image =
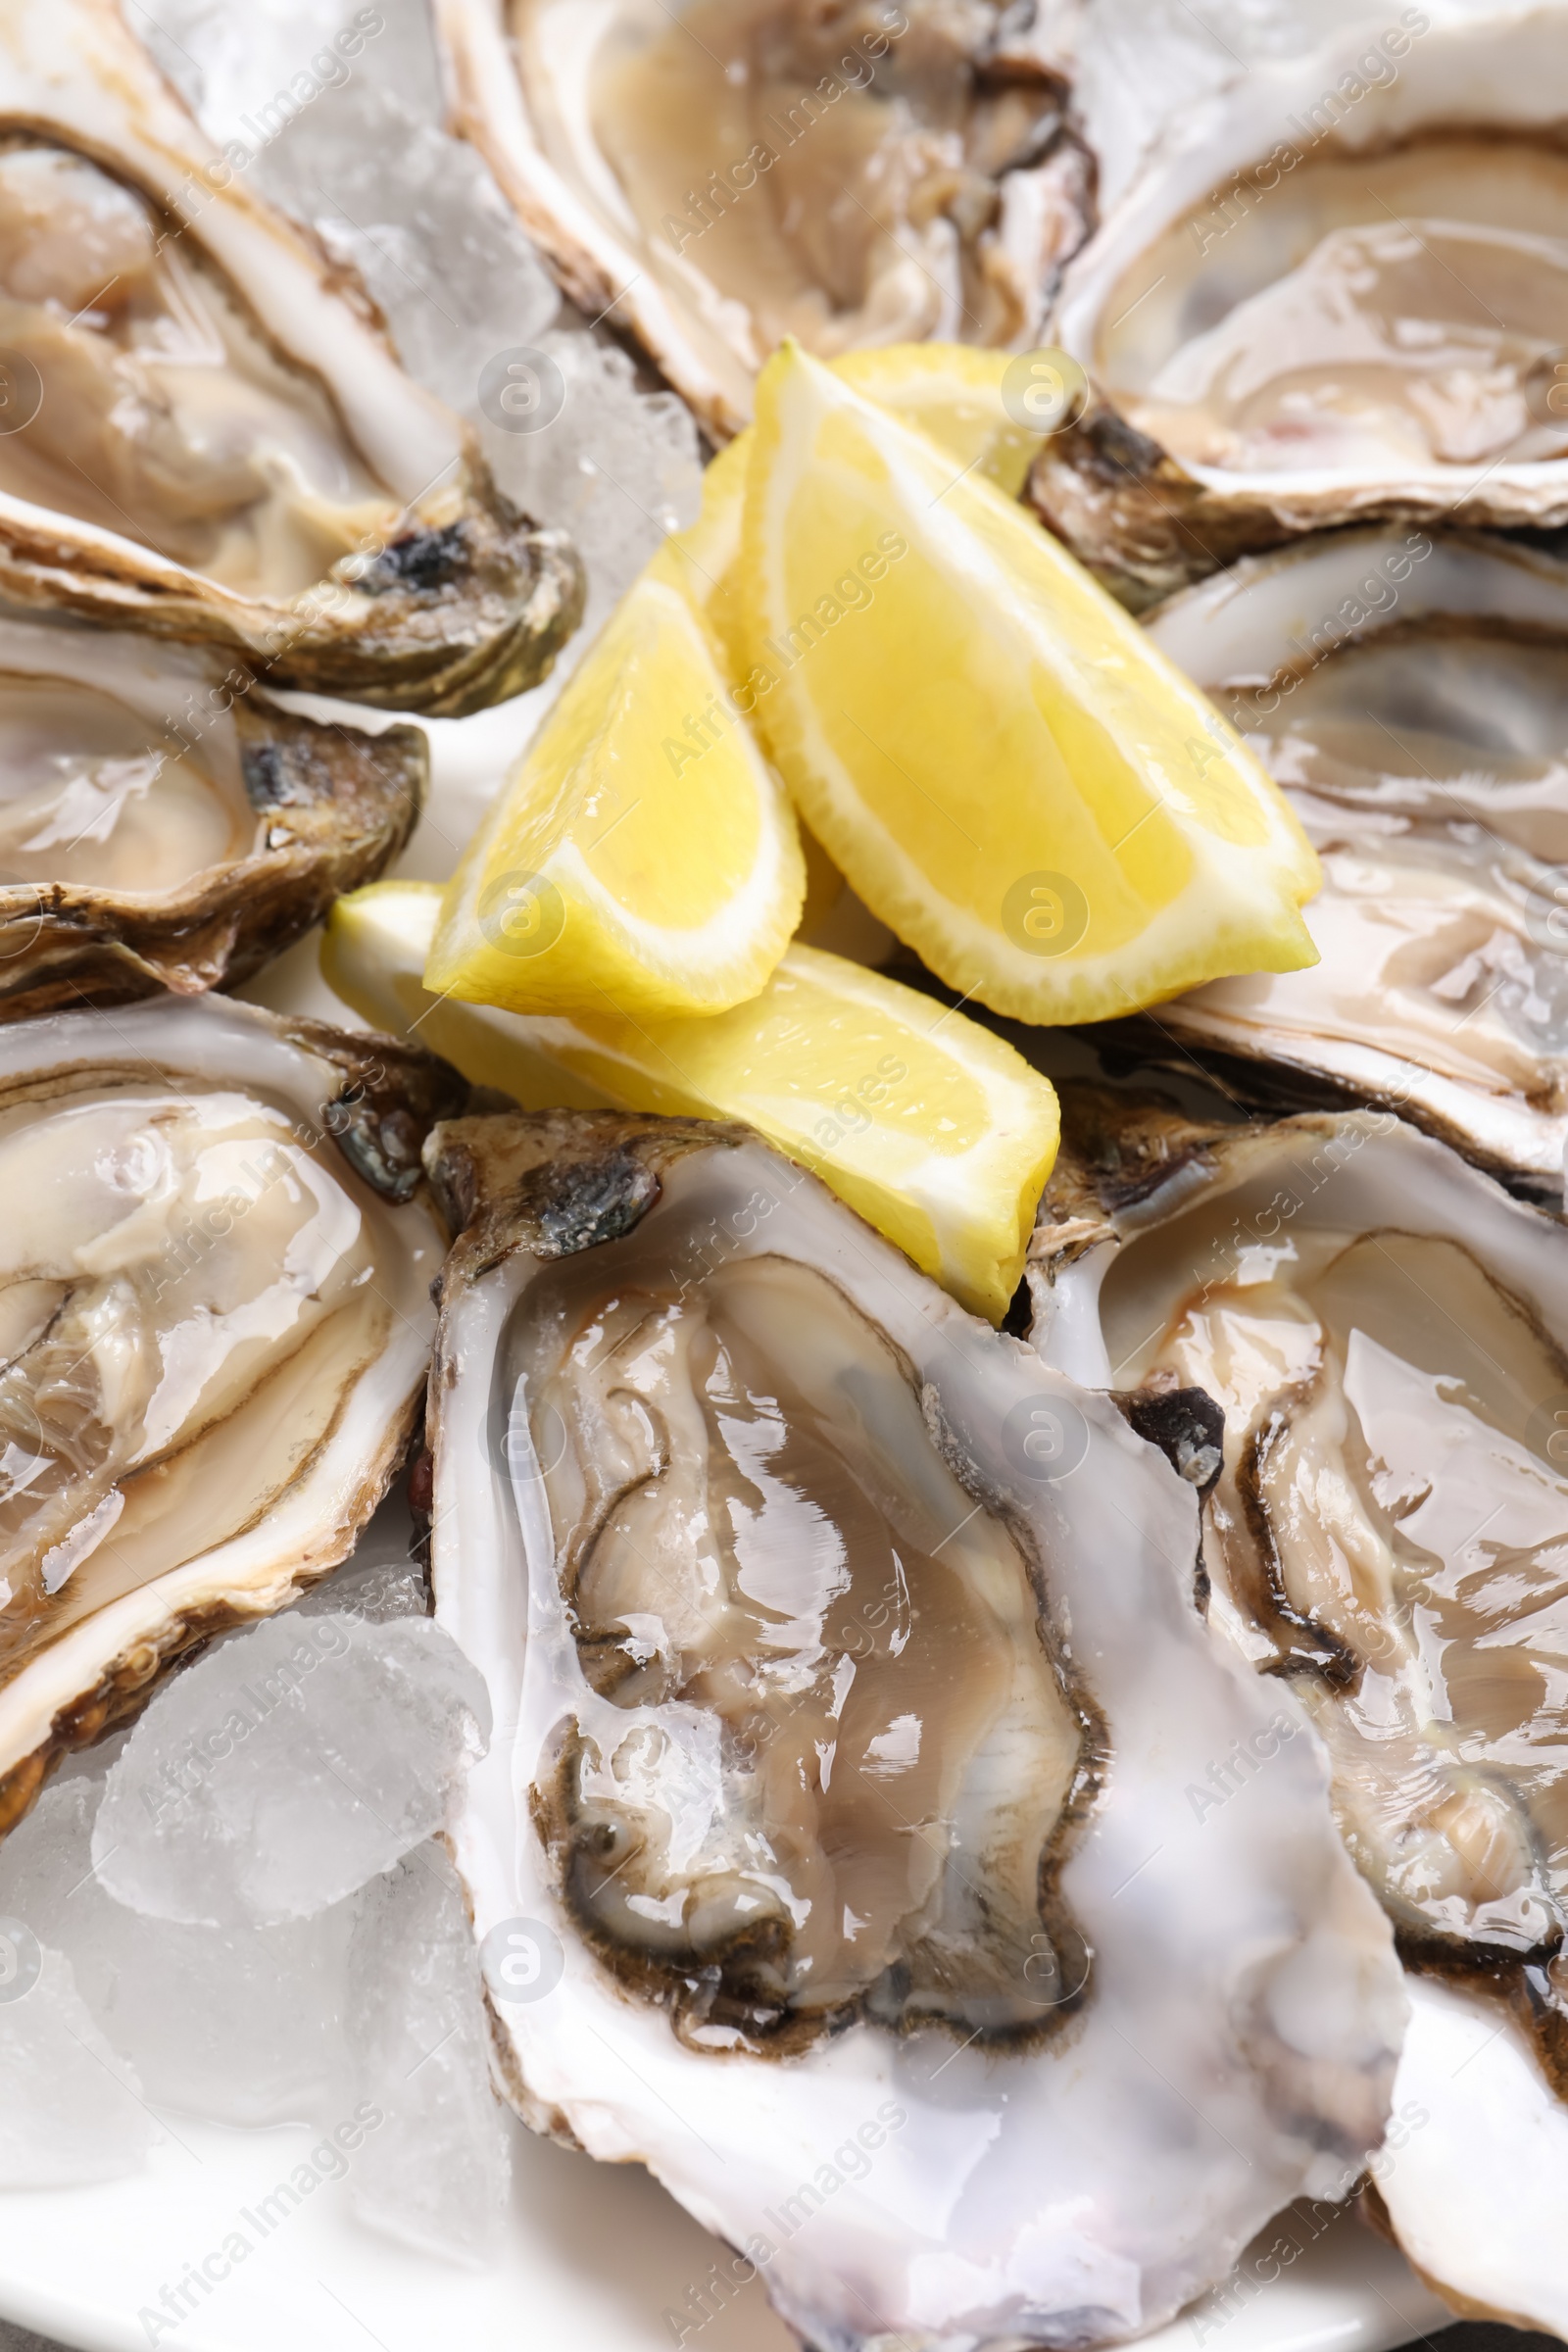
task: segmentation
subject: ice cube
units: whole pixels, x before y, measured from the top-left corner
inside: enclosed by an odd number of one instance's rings
[[[310,2121],[341,2096],[344,2075],[342,2034],[349,1947],[356,1898],[350,1897],[308,1919],[269,1927],[204,1928],[148,1920],[115,1905],[119,1917],[118,1981],[103,2019],[111,2037],[135,2060],[152,2102],[234,2125]]]
[[[218,1645],[154,1697],[110,1775],[93,1833],[92,1855],[107,1892],[151,1917],[212,1927],[258,1926],[307,1918],[343,1899],[443,1825],[457,1781],[488,1743],[491,1710],[482,1679],[448,1636],[429,1619],[408,1617],[377,1625],[335,1614],[274,1618]]]
[[[278,142],[268,176],[269,192],[289,210],[312,220],[329,249],[356,267],[381,309],[405,368],[462,414],[473,412],[483,366],[497,348],[532,345],[559,315],[560,294],[475,149],[417,120],[400,100],[366,84],[355,84]]]
[[[426,1616],[430,1610],[430,1592],[423,1565],[415,1555],[416,1532],[407,1497],[406,1482],[400,1480],[375,1512],[346,1563],[308,1592],[294,1606],[292,1614],[312,1616],[340,1612],[371,1623],[383,1623],[402,1616]]]
[[[578,640],[580,651],[666,536],[694,520],[701,501],[702,458],[695,421],[676,394],[639,391],[633,363],[616,345],[565,323],[536,337],[536,348],[560,368],[564,397],[555,420],[538,430],[511,430],[481,413],[481,445],[501,487],[532,515],[569,531],[583,556],[588,577],[590,607]],[[507,347],[504,335],[492,339],[491,354]]]
[[[380,1557],[358,1555],[294,1606],[293,1614],[308,1616],[343,1614],[365,1623],[381,1624],[405,1617],[426,1617],[430,1609],[430,1591],[421,1563],[403,1553]]]
[[[355,2159],[350,2197],[361,2219],[383,2234],[455,2261],[477,2265],[493,2250],[504,2212],[510,2177],[510,2127],[491,2082],[489,2030],[478,1960],[462,1888],[445,1849],[433,1841],[418,1848],[364,1893],[350,1956],[351,2002],[349,2025],[354,2095],[383,2117]]]
[[[274,0],[237,12],[223,0],[161,0],[157,26],[137,21],[161,64],[218,143],[246,147],[248,173],[275,203],[310,222],[329,249],[358,268],[382,311],[405,367],[454,407],[479,423],[484,451],[504,490],[540,521],[571,531],[588,566],[590,608],[574,658],[667,532],[694,520],[700,496],[702,456],[695,421],[676,395],[639,390],[633,366],[606,330],[594,335],[568,307],[476,150],[444,130],[440,68],[425,0],[381,0],[382,29],[326,74],[312,68],[339,27],[335,0]],[[543,351],[563,371],[566,404],[543,430],[507,431],[480,405],[480,376],[499,354]]]
[[[247,175],[273,201],[313,225],[331,251],[356,267],[382,311],[405,367],[461,412],[472,411],[480,370],[497,346],[531,345],[556,317],[561,303],[555,284],[476,150],[444,131],[440,67],[425,0],[382,0],[379,30],[366,37],[352,60],[333,50],[343,18],[335,0],[301,0],[237,12],[223,0],[162,0],[157,28],[141,24],[154,53],[218,143],[245,148]]]
[[[0,2188],[40,2188],[113,2180],[139,2167],[157,2133],[133,2072],[110,2046],[77,1990],[69,1959],[37,1938],[24,1920],[0,1919]]]
[[[353,1897],[308,1920],[270,1927],[204,1928],[147,1919],[111,1898],[94,1870],[90,1841],[101,1789],[79,1777],[54,1785],[0,1848],[0,1911],[24,1918],[40,1939],[68,1956],[77,1989],[115,2049],[131,2062],[149,2103],[238,2125],[310,2121],[342,2096],[346,2082],[343,2026]]]

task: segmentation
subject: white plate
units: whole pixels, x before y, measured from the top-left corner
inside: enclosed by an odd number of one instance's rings
[[[640,2167],[605,2167],[515,2132],[514,2202],[504,2253],[492,2269],[468,2273],[403,2249],[366,2230],[351,2217],[342,2181],[326,2181],[263,2235],[257,2210],[319,2141],[302,2129],[238,2132],[172,2117],[145,2173],[100,2187],[0,2195],[0,2313],[87,2352],[144,2352],[150,2342],[191,2352],[671,2352],[684,2320],[686,2345],[707,2352],[795,2352],[794,2339],[768,2309],[756,2278],[703,2326],[687,2305],[725,2251],[685,2216]],[[1253,2245],[1224,2291],[1146,2342],[1166,2352],[1379,2352],[1446,2323],[1449,2316],[1394,2252],[1344,2209],[1316,2235],[1303,2208],[1281,2217]],[[220,2272],[225,2240],[239,2232],[249,2251],[204,2293],[189,2282],[204,2263]],[[194,2308],[176,2324],[160,2305],[164,2291],[183,2283]]]
[[[755,2278],[704,2322],[689,2301],[727,2254],[638,2167],[601,2167],[515,2130],[514,2201],[503,2252],[491,2268],[470,2273],[400,2247],[367,2230],[352,2216],[341,2180],[327,2180],[266,2230],[258,2209],[320,2141],[305,2130],[235,2131],[172,2116],[145,2171],[120,2182],[68,2190],[0,2193],[0,2316],[87,2352],[142,2352],[151,2343],[189,2352],[669,2352],[680,2343],[708,2352],[797,2352]],[[1324,2227],[1303,2211],[1283,2216],[1248,2250],[1230,2284],[1146,2343],[1164,2352],[1385,2352],[1450,2320],[1398,2255],[1344,2210]],[[436,729],[437,803],[402,868],[435,875],[451,864],[447,833],[466,835],[516,740],[516,726],[495,715]],[[360,1024],[324,987],[313,937],[242,993],[276,1009]]]

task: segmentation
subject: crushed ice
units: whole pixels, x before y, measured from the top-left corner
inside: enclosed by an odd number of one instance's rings
[[[112,2179],[138,2167],[160,2134],[160,2112],[253,2128],[297,2121],[324,2127],[368,2105],[384,2119],[348,2168],[348,2195],[359,2218],[385,2233],[457,2261],[482,2260],[496,2241],[509,2181],[509,2128],[493,2085],[478,1960],[458,1878],[440,1838],[465,1773],[489,1740],[489,1711],[482,1679],[432,1619],[405,1503],[396,1495],[373,1520],[352,1560],[288,1612],[218,1641],[166,1686],[131,1730],[72,1760],[0,1848],[0,1951],[12,1955],[0,1979],[0,2187],[57,2185]]]
[[[286,1613],[221,1643],[153,1698],[107,1781],[93,1835],[92,1862],[105,1892],[149,1917],[208,1927],[266,1927],[314,1916],[357,1890],[443,1826],[454,1783],[489,1742],[489,1706],[482,1679],[447,1636],[426,1618],[399,1618],[377,1627],[339,1613],[302,1619]]]

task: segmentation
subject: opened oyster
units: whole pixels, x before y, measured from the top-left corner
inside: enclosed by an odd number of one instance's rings
[[[1568,2310],[1568,2270],[1558,2219],[1543,2243],[1543,2196],[1522,2178],[1553,2141],[1568,2148],[1568,1813],[1564,1799],[1564,1560],[1568,1555],[1568,1230],[1389,1113],[1298,1117],[1269,1127],[1203,1128],[1154,1102],[1067,1088],[1063,1153],[1047,1194],[1030,1271],[1044,1359],[1087,1384],[1202,1390],[1224,1409],[1202,1544],[1211,1621],[1272,1683],[1300,1698],[1332,1758],[1335,1806],[1347,1846],[1395,1926],[1407,1960],[1492,2011],[1484,2036],[1499,2047],[1475,2081],[1445,2080],[1442,2002],[1419,2009],[1408,2064],[1431,2135],[1378,2176],[1400,2236],[1435,2283],[1460,2303],[1558,2326]],[[1483,2227],[1452,2228],[1452,2189],[1475,2167],[1474,2114],[1501,2081],[1506,2098],[1483,2137],[1517,2191],[1501,2259]]]
[[[464,131],[482,149],[524,223],[576,302],[628,327],[710,429],[725,438],[750,419],[754,375],[787,333],[820,355],[930,337],[1025,350],[1039,339],[1044,305],[1063,261],[1081,242],[1092,217],[1092,168],[1065,124],[1064,61],[1043,16],[997,0],[687,0],[677,13],[658,0],[616,0],[585,17],[580,0],[437,0]]]
[[[814,2347],[1083,2344],[1141,2332],[1221,2276],[1250,2231],[1300,2188],[1343,2195],[1381,2130],[1403,2011],[1387,1928],[1333,1838],[1320,1757],[1288,1691],[1267,1690],[1207,1639],[1192,1604],[1197,1496],[1107,1400],[1083,1394],[959,1309],[813,1179],[737,1128],[561,1111],[443,1126],[425,1157],[464,1234],[446,1267],[430,1406],[436,1614],[487,1675],[499,1731],[456,1829],[514,2100],[528,2120],[609,2160],[639,2159],[759,2269],[789,2323]],[[1249,1758],[1235,1801],[1200,1824],[1191,1791],[1236,1751]]]
[[[0,1029],[0,1184],[8,1207],[0,1287],[0,1832],[24,1813],[53,1759],[137,1708],[162,1671],[216,1629],[273,1609],[346,1555],[400,1463],[420,1407],[433,1317],[428,1291],[445,1240],[422,1189],[417,1153],[431,1117],[464,1105],[467,1089],[448,1066],[393,1041],[284,1021],[211,998],[47,1017]]]
[[[1254,71],[1149,167],[1067,273],[1052,326],[1058,342],[1085,366],[1100,394],[1077,427],[1048,444],[1034,472],[1034,496],[1052,525],[1134,607],[1304,528],[1380,516],[1546,527],[1568,523],[1568,364],[1561,361],[1568,269],[1568,8],[1551,3],[1446,24],[1407,7],[1382,32],[1337,43],[1291,67]]]
[[[240,980],[318,921],[335,896],[376,876],[407,840],[421,806],[429,760],[422,732],[394,725],[376,735],[295,716],[215,657],[121,634],[0,616],[0,1016],[172,990],[186,994]]]
[[[1253,1099],[1295,1105],[1349,1096],[1387,1102],[1494,1170],[1553,1195],[1562,1187],[1568,1114],[1568,566],[1493,537],[1415,531],[1337,533],[1243,563],[1162,606],[1148,623],[1157,645],[1209,692],[1269,766],[1320,854],[1325,882],[1307,916],[1322,960],[1310,970],[1213,982],[1158,1009],[1155,1051],[1217,1056],[1229,1080]]]
[[[243,187],[231,158],[217,156],[126,29],[111,0],[20,0],[7,11],[0,101],[0,595],[239,653],[277,682],[452,715],[482,708],[539,680],[580,613],[581,576],[568,543],[519,517],[493,489],[460,421],[404,375],[365,309],[301,235]]]
[[[1562,2216],[1568,2196],[1568,2104],[1544,2070],[1532,2027],[1458,1982],[1425,1974],[1407,1979],[1411,2017],[1396,2088],[1396,2106],[1416,2127],[1394,2134],[1374,2165],[1377,2193],[1401,2248],[1414,2268],[1460,2313],[1568,2336],[1568,2264],[1563,2255]]]

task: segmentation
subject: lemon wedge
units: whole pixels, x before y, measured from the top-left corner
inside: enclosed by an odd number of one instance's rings
[[[954,462],[951,471],[977,471],[1016,498],[1047,434],[1020,422],[1004,397],[1008,376],[1016,377],[1021,363],[1007,354],[955,343],[899,344],[848,353],[826,363],[835,374],[928,435]],[[702,610],[734,662],[745,653],[740,566],[745,484],[755,431],[749,425],[710,463],[704,475],[702,508],[698,522],[665,543],[654,560],[654,566]]]
[[[959,476],[931,440],[792,344],[762,370],[748,468],[741,568],[746,655],[734,687],[816,836],[861,899],[954,989],[1033,1022],[1091,1021],[1134,1010],[1224,974],[1295,969],[1317,959],[1298,906],[1320,884],[1316,858],[1281,794],[1237,735],[1056,542],[976,469]]]
[[[657,566],[657,559],[618,606],[469,846],[450,885],[431,952],[430,987],[469,1000],[534,1010],[612,1010],[623,1017],[718,1012],[756,994],[764,984],[800,918],[806,879],[794,815],[737,709],[703,613]]]
[[[706,470],[700,519],[662,547],[603,632],[460,865],[432,955],[431,986],[464,998],[527,1010],[617,1009],[627,1017],[722,1010],[760,989],[798,919],[805,879],[794,850],[790,816],[744,722],[749,704],[726,677],[745,651],[741,561],[744,498],[753,435],[749,427]],[[1009,356],[961,346],[920,344],[851,354],[833,363],[836,373],[926,433],[947,456],[947,476],[975,471],[1015,494],[1043,437],[1012,416],[1003,394]]]
[[[421,980],[442,899],[438,885],[387,881],[337,900],[322,944],[322,971],[333,992],[378,1028],[416,1034],[477,1082],[505,1089],[528,1107],[603,1107],[745,1120],[809,1168],[970,1309],[1000,1322],[1018,1284],[1037,1203],[1055,1157],[1059,1124],[1054,1091],[1014,1050],[960,1014],[858,964],[800,946],[791,947],[757,999],[725,1014],[634,1024],[602,1012],[564,1016],[518,1014],[431,994]]]
[[[978,470],[1012,498],[1020,496],[1028,471],[1048,433],[1022,421],[1028,411],[1019,400],[1009,407],[1006,396],[1009,379],[1023,391],[1028,381],[1028,363],[1004,352],[967,345],[936,342],[888,346],[850,352],[826,364],[847,383],[928,434],[965,471]]]

